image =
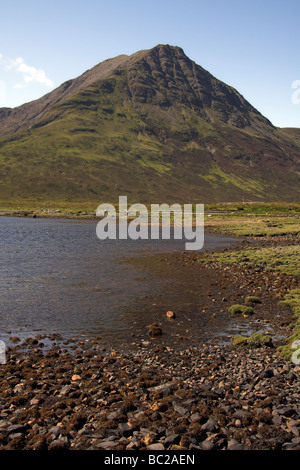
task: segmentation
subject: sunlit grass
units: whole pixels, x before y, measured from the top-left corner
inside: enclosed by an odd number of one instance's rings
[[[300,251],[299,246],[290,245],[286,246],[282,246],[281,245],[263,248],[257,247],[241,250],[236,250],[220,253],[212,253],[201,259],[207,261],[213,261],[228,264],[238,264],[246,266],[259,265],[264,266],[266,271],[278,271],[283,274],[292,275],[300,275]]]

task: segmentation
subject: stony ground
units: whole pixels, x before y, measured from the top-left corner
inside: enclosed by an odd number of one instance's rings
[[[7,363],[1,366],[0,431],[0,449],[31,449],[35,450],[80,449],[146,449],[169,450],[180,449],[227,450],[262,449],[267,450],[300,449],[300,366],[285,361],[278,356],[275,348],[243,348],[208,346],[187,349],[180,352],[159,346],[131,354],[101,353],[96,341],[88,350],[80,349],[70,352],[54,347],[44,354],[36,343],[25,352],[9,351]]]

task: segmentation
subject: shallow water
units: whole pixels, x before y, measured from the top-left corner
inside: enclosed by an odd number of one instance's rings
[[[13,335],[24,337],[40,334],[60,333],[66,339],[79,335],[100,336],[112,345],[119,343],[129,343],[138,329],[142,330],[151,318],[143,318],[143,309],[136,309],[139,301],[143,304],[147,295],[163,297],[170,284],[170,279],[151,276],[133,263],[123,263],[124,257],[138,257],[151,254],[183,252],[185,247],[183,240],[99,240],[96,235],[96,221],[79,221],[73,220],[0,217],[0,273],[1,277],[0,290],[0,320],[1,324],[0,339],[7,341]],[[205,236],[204,250],[210,250],[235,243],[235,239],[209,234]]]

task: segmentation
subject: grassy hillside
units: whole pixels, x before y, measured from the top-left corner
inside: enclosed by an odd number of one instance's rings
[[[189,202],[270,201],[298,201],[300,196],[299,174],[300,148],[297,132],[276,129],[234,90],[217,80],[186,57],[181,50],[161,48],[131,57],[126,69],[124,56],[117,60],[118,67],[106,66],[104,74],[111,76],[96,80],[87,86],[85,80],[84,90],[59,98],[56,90],[54,102],[42,113],[37,103],[40,119],[32,119],[26,128],[3,136],[0,140],[0,200],[10,203],[31,202],[40,204],[63,203],[84,203],[94,205],[102,202],[117,201],[119,195],[127,195],[130,202],[152,203],[159,202]],[[15,110],[13,123],[18,118]],[[5,123],[2,119],[2,128],[6,130]],[[25,114],[22,107],[20,116]],[[97,77],[92,71],[93,80]]]

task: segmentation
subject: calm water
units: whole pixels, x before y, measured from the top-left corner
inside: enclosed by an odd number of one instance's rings
[[[136,267],[119,262],[126,256],[142,256],[143,254],[178,251],[184,251],[184,240],[134,240],[99,240],[96,236],[96,221],[82,221],[0,217],[0,273],[1,277],[0,290],[0,339],[6,340],[13,335],[24,337],[39,333],[60,333],[65,339],[83,334],[101,336],[112,342],[117,338],[121,341],[128,341],[133,327],[128,318],[128,308],[138,297],[142,297],[150,293],[163,293],[168,280],[146,278],[141,270]],[[229,245],[235,240],[215,235],[208,235],[205,239],[205,249]]]

